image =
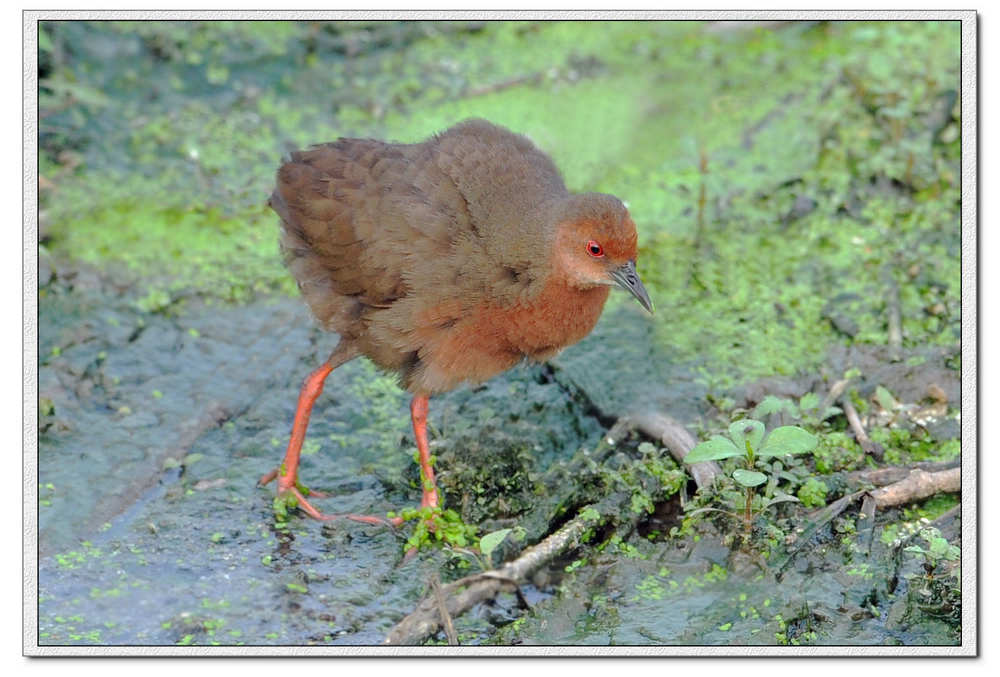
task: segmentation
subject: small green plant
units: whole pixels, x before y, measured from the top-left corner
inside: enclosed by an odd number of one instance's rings
[[[444,544],[445,549],[457,555],[457,568],[468,568],[470,561],[475,562],[483,572],[493,568],[493,554],[497,549],[509,536],[515,541],[523,541],[527,533],[523,527],[517,526],[512,528],[505,528],[485,534],[479,540],[478,548],[467,548],[448,543]]]
[[[479,545],[479,549],[481,554],[487,563],[492,563],[492,553],[506,538],[512,532],[513,528],[505,528],[486,534],[480,538]]]
[[[772,414],[779,414],[794,420],[800,420],[812,425],[818,425],[827,419],[842,413],[841,408],[834,406],[823,407],[819,397],[816,393],[808,392],[799,399],[798,403],[790,399],[768,394],[754,409],[751,415],[762,418]]]
[[[808,452],[814,448],[818,441],[815,436],[803,429],[795,426],[784,426],[774,429],[765,438],[765,425],[753,419],[743,419],[729,425],[729,438],[716,435],[692,449],[684,459],[687,464],[731,458],[743,458],[746,466],[732,471],[732,478],[743,490],[745,499],[743,508],[744,544],[749,542],[754,514],[752,508],[756,488],[768,481],[768,475],[755,469],[759,461],[773,457],[779,457]],[[775,491],[775,496],[763,504],[762,511],[781,501],[798,501],[796,497]],[[722,512],[738,517],[735,513],[723,510]],[[701,510],[714,510],[709,507]]]
[[[939,530],[933,527],[926,527],[920,531],[920,536],[926,546],[914,545],[906,547],[904,551],[920,555],[924,558],[923,566],[928,580],[932,579],[939,566],[945,564],[947,569],[950,564],[959,561],[961,550],[956,546],[951,544],[941,535]]]
[[[958,546],[950,544],[938,529],[928,525],[924,518],[924,525],[918,533],[924,544],[905,547],[904,551],[921,557],[924,574],[909,574],[905,577],[913,583],[910,592],[918,608],[924,613],[947,621],[956,625],[960,623],[961,611],[961,572],[960,563],[961,551]],[[917,579],[922,582],[918,586]]]
[[[427,546],[437,541],[443,545],[461,549],[466,547],[475,536],[477,528],[464,522],[456,511],[449,509],[435,508],[429,507],[404,509],[398,515],[405,522],[415,521],[414,530],[404,546],[406,551]],[[387,516],[392,519],[398,514],[391,511]]]

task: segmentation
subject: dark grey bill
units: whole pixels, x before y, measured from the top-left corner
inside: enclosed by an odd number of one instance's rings
[[[634,260],[629,262],[610,272],[610,277],[623,288],[630,292],[648,312],[653,313],[653,305],[647,292],[643,285],[641,280],[637,274]]]

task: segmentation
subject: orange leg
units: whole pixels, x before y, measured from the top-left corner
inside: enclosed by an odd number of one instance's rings
[[[327,361],[306,378],[301,389],[290,438],[283,463],[278,469],[269,472],[260,478],[258,485],[262,486],[277,478],[278,498],[294,498],[296,505],[312,518],[324,521],[339,518],[343,518],[370,524],[399,526],[404,521],[400,516],[389,520],[374,516],[350,514],[324,514],[309,503],[305,496],[324,497],[324,493],[306,490],[298,481],[298,471],[302,445],[304,441],[312,408],[323,389],[325,380],[334,369],[358,355],[357,350],[348,344],[341,343]],[[436,508],[439,504],[434,472],[430,462],[430,455],[426,429],[429,399],[427,394],[417,394],[411,402],[411,415],[419,456],[421,470],[422,490],[421,508]]]
[[[307,501],[304,494],[308,493],[317,497],[325,497],[324,493],[305,490],[298,480],[298,466],[312,408],[316,400],[322,392],[325,380],[334,369],[357,355],[357,351],[351,345],[341,343],[327,361],[306,378],[301,389],[290,437],[283,464],[278,468],[259,478],[258,485],[262,486],[277,478],[278,494],[279,498],[290,496],[294,497],[299,508],[315,519],[324,521],[341,517],[366,523],[384,525],[388,521],[377,517],[351,514],[331,515],[323,514]]]
[[[430,507],[434,508],[438,506],[438,497],[434,472],[430,462],[430,456],[426,428],[429,405],[429,396],[422,394],[417,394],[411,402],[411,415],[414,432],[419,454],[419,461],[421,469],[422,491],[421,508]]]

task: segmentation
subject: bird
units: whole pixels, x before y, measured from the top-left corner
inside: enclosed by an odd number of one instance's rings
[[[348,137],[292,153],[278,168],[276,186],[267,202],[280,219],[280,247],[283,259],[318,324],[340,337],[329,357],[303,381],[283,464],[260,478],[261,486],[277,478],[277,498],[318,520],[345,518],[366,523],[399,525],[403,519],[351,514],[324,514],[307,499],[326,495],[303,487],[298,476],[300,454],[313,405],[332,370],[362,355],[397,379],[412,396],[410,409],[422,480],[421,508],[440,509],[427,435],[429,398],[465,384],[479,384],[525,361],[544,362],[591,333],[613,286],[625,289],[651,314],[654,306],[637,272],[637,229],[623,201],[609,194],[569,192],[554,162],[527,137],[482,119],[465,120],[419,143],[403,144]]]

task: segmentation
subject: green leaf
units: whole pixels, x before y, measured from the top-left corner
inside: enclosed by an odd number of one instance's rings
[[[733,477],[736,482],[745,487],[752,487],[757,486],[766,482],[768,477],[764,474],[759,472],[742,469],[738,469],[733,472]]]
[[[797,497],[780,491],[776,491],[774,497],[767,501],[763,508],[765,509],[775,504],[783,502],[801,502]]]
[[[949,545],[948,541],[940,537],[930,539],[930,554],[936,557],[943,557],[947,554]]]
[[[783,426],[772,431],[765,440],[761,448],[756,452],[759,457],[780,456],[807,452],[815,448],[818,442],[818,438],[807,431],[796,426]]]
[[[876,388],[875,395],[876,399],[882,408],[889,412],[894,411],[898,405],[895,399],[887,389],[880,385]]]
[[[820,403],[820,398],[815,392],[808,392],[800,398],[799,405],[800,410],[809,410],[817,408]]]
[[[835,406],[828,406],[825,410],[820,417],[820,420],[825,420],[834,416],[838,415],[842,413],[842,408]]]
[[[717,435],[707,441],[700,443],[685,456],[684,461],[689,464],[700,462],[743,456],[745,455],[745,451],[739,449],[729,440],[721,436]]]
[[[759,448],[765,432],[765,425],[759,421],[751,419],[743,419],[732,423],[729,427],[729,434],[736,447],[746,454],[745,441],[749,441],[751,447],[755,452]]]
[[[486,534],[480,539],[479,548],[484,557],[488,560],[493,552],[512,530],[511,528],[506,528]]]
[[[753,412],[754,416],[762,418],[773,413],[784,412],[789,414],[793,418],[798,418],[799,414],[798,409],[794,403],[790,400],[785,398],[780,398],[772,395],[768,395],[756,406]]]

